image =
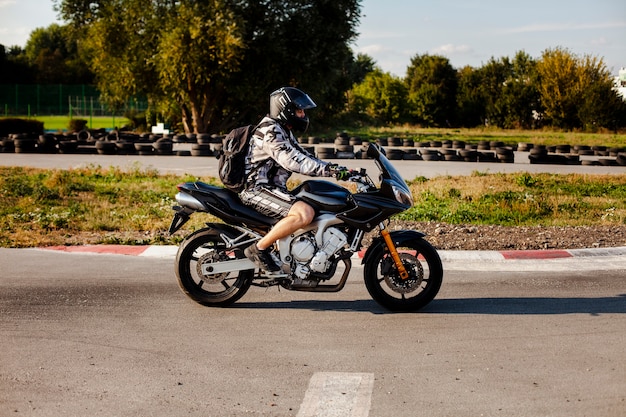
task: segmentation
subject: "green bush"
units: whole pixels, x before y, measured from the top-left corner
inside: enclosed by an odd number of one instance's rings
[[[69,127],[70,131],[77,132],[84,130],[87,126],[88,125],[88,121],[83,119],[71,119],[69,123]]]
[[[6,137],[11,134],[28,134],[37,136],[43,134],[44,130],[44,123],[33,119],[9,118],[2,118],[0,121],[0,137]]]

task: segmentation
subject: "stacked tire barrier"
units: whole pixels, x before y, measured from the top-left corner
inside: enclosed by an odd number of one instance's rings
[[[0,151],[4,153],[44,153],[77,154],[128,155],[166,155],[189,156],[212,156],[221,149],[223,136],[215,135],[167,135],[123,133],[115,131],[108,132],[102,131],[84,131],[60,134],[47,134],[36,136],[25,134],[12,134],[5,138],[0,138]],[[191,149],[173,150],[176,143],[190,143]]]
[[[573,165],[581,165],[626,166],[626,148],[599,146],[577,145],[572,146],[568,144],[552,146],[538,145],[534,145],[530,143],[520,143],[518,146],[518,151],[525,151],[529,152],[529,159],[531,164],[550,164]]]
[[[455,140],[416,142],[410,139],[403,139],[398,137],[376,138],[375,143],[385,148],[387,156],[390,160],[454,161],[477,162],[491,162],[514,163],[514,148],[497,141],[492,142],[484,141],[477,144],[466,144],[465,141]],[[316,156],[321,159],[340,159],[367,158],[366,151],[370,142],[364,141],[357,137],[350,137],[345,133],[338,133],[331,147],[324,144],[316,148]],[[324,140],[316,137],[309,137],[308,144],[318,144]]]
[[[374,142],[385,148],[388,159],[395,160],[485,162],[514,163],[516,153],[519,158],[521,153],[528,153],[528,161],[532,164],[557,164],[582,165],[626,166],[626,148],[599,146],[571,145],[567,144],[552,146],[538,145],[522,142],[515,146],[508,146],[500,141],[480,141],[476,143],[467,143],[461,140],[441,140],[419,141],[397,137],[377,138]],[[142,155],[215,156],[221,149],[224,136],[204,134],[180,134],[176,135],[142,134],[104,130],[92,131],[85,130],[72,133],[35,135],[31,134],[13,134],[0,139],[0,153],[41,153],[123,155]],[[352,159],[367,158],[367,148],[370,142],[341,131],[334,139],[315,137],[301,138],[300,142],[304,148],[321,159]]]

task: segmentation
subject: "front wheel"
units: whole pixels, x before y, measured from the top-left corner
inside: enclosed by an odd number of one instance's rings
[[[409,275],[407,279],[401,278],[394,261],[386,245],[382,244],[373,249],[373,253],[367,258],[364,269],[364,277],[366,288],[374,300],[384,307],[392,311],[402,312],[419,310],[432,301],[437,294],[441,286],[443,277],[443,269],[440,257],[431,244],[420,238],[398,242],[397,249],[401,260]]]
[[[213,274],[204,274],[202,266],[211,263],[215,263],[226,260],[239,259],[245,257],[241,249],[227,249],[218,232],[211,229],[203,229],[193,234],[184,240],[179,249],[176,260],[176,273],[179,285],[185,294],[198,303],[209,306],[228,306],[242,297],[250,287],[254,270],[247,270],[236,272]]]

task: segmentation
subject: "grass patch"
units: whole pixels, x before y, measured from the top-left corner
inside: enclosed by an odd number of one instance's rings
[[[91,167],[68,170],[45,170],[25,168],[0,167],[0,247],[26,247],[44,245],[67,244],[76,236],[87,233],[102,234],[107,231],[120,236],[141,232],[151,238],[138,241],[128,241],[124,243],[157,243],[152,240],[163,240],[162,236],[167,229],[172,213],[173,197],[176,191],[175,186],[183,181],[194,181],[194,177],[181,177],[173,175],[158,175],[156,171],[136,169],[129,171],[112,168]],[[198,227],[207,217],[198,216],[189,224],[191,228]],[[112,237],[103,235],[101,244]]]
[[[511,174],[479,174],[466,177],[438,177],[425,181],[412,182],[411,186],[415,200],[414,207],[398,216],[402,219],[414,221],[435,221],[456,224],[479,224],[513,226],[574,226],[612,224],[626,224],[626,175],[538,174],[521,173]]]
[[[93,166],[84,168],[67,170],[50,170],[10,167],[0,167],[0,247],[27,247],[53,245],[95,243],[154,244],[178,244],[184,232],[171,237],[166,234],[173,213],[171,208],[178,183],[197,180],[190,176],[160,175],[154,170],[135,167],[128,170]],[[517,226],[569,226],[626,224],[626,175],[566,175],[521,173],[511,174],[489,174],[477,172],[469,176],[461,177],[443,176],[430,179],[420,177],[409,183],[416,201],[414,207],[398,216],[402,220],[417,221],[433,221],[454,224],[487,224]],[[195,215],[185,227],[186,233],[204,226],[204,222],[218,220],[204,215]],[[218,184],[216,179],[203,179]]]

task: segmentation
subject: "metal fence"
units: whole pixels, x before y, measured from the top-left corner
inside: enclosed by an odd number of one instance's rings
[[[147,101],[133,98],[129,99],[121,109],[112,109],[100,100],[100,93],[93,85],[69,85],[59,84],[51,85],[33,84],[0,84],[0,114],[5,117],[18,116],[68,115],[72,117],[105,116],[123,116],[128,110],[145,111],[147,107]]]

